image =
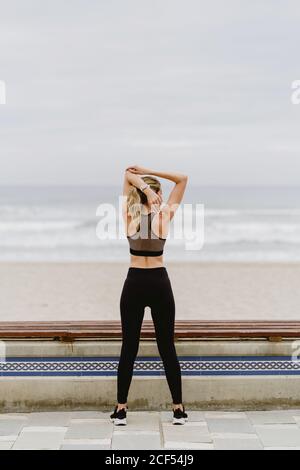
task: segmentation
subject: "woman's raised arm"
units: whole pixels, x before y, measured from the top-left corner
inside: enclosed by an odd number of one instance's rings
[[[175,185],[171,191],[168,198],[166,205],[169,212],[170,221],[174,215],[176,210],[181,202],[187,185],[188,177],[186,174],[172,172],[158,171],[141,167],[135,165],[135,166],[127,168],[127,171],[129,171],[133,177],[135,176],[147,174],[167,179],[175,183]]]
[[[123,195],[128,196],[131,185],[134,186],[139,189],[143,186],[145,186],[145,181],[139,175],[142,173],[136,173],[132,171],[131,172],[131,167],[126,169],[125,174],[124,187],[123,191]],[[161,204],[162,201],[161,196],[156,193],[149,187],[143,191],[147,197],[148,203],[151,205]]]

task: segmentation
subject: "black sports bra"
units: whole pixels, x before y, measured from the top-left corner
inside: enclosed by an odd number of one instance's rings
[[[154,211],[147,214],[141,214],[140,230],[131,236],[127,236],[130,248],[130,253],[136,256],[159,256],[163,254],[164,246],[166,239],[158,237],[151,229],[151,225],[153,217],[149,217],[151,214],[155,215]]]

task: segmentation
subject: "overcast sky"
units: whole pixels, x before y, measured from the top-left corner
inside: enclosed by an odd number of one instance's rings
[[[7,105],[0,105],[0,185],[31,184],[118,184],[123,167],[135,163],[149,167],[182,171],[189,173],[191,184],[220,185],[298,185],[300,174],[300,105],[291,104],[291,83],[299,78],[300,10],[298,1],[280,0],[65,0],[0,0],[0,80],[6,81]]]

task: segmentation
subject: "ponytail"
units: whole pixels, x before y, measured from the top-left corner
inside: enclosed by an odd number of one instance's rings
[[[140,189],[133,186],[130,191],[128,196],[127,203],[127,209],[136,227],[137,233],[140,229],[141,215],[141,211],[142,205],[147,203],[147,196]],[[142,178],[150,187],[153,191],[158,192],[161,187],[160,183],[158,179],[151,177],[147,176]]]

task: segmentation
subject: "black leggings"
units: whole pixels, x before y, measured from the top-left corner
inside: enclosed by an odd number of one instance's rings
[[[174,343],[175,304],[169,276],[165,267],[151,268],[138,268],[130,267],[127,274],[121,295],[120,304],[122,331],[122,347],[118,366],[117,385],[117,399],[119,403],[126,403],[128,393],[132,378],[134,363],[138,352],[140,335],[144,314],[144,309],[146,305],[150,307],[155,330],[157,345],[164,367],[167,380],[172,396],[173,404],[182,403],[182,389],[180,365],[178,360]]]

